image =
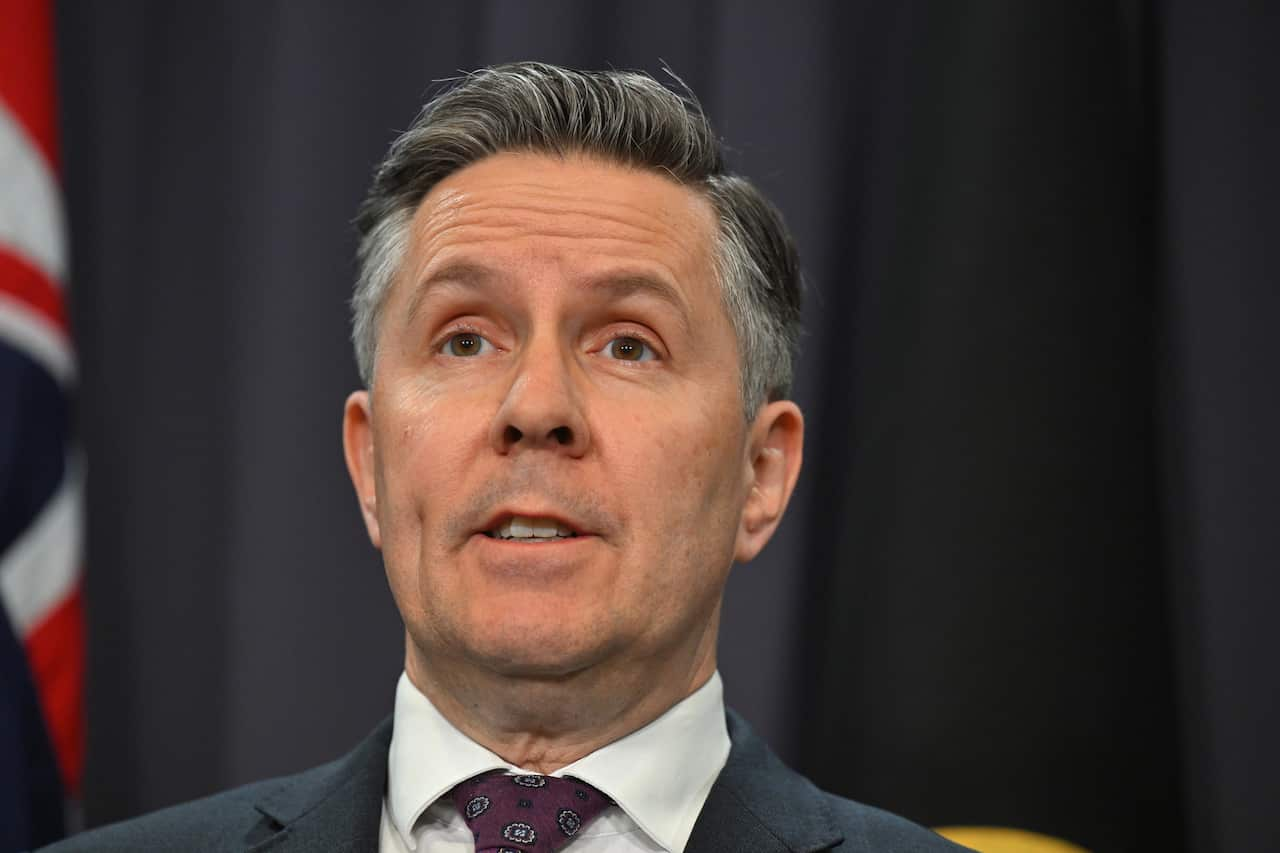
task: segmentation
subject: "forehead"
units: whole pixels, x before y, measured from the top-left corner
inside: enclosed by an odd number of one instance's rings
[[[420,205],[414,216],[406,273],[410,281],[421,282],[442,266],[490,266],[510,272],[551,266],[568,276],[624,273],[665,281],[693,299],[714,292],[715,213],[706,197],[661,174],[577,155],[562,158],[543,154],[502,152],[470,165],[437,184]]]

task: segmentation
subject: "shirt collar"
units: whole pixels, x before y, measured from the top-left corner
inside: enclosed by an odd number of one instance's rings
[[[731,746],[726,726],[722,682],[717,671],[704,685],[647,725],[557,771],[554,775],[568,775],[581,779],[609,795],[645,833],[669,851],[683,851],[698,816],[714,782],[726,762]]]
[[[650,837],[669,851],[682,851],[709,791],[731,751],[724,713],[722,681],[717,671],[704,685],[649,724],[559,770],[552,775],[577,777],[606,793]],[[388,804],[392,822],[409,850],[416,850],[412,829],[425,810],[459,783],[494,768],[528,773],[511,765],[452,726],[402,672],[396,691],[393,731],[388,760]]]
[[[396,687],[392,738],[388,758],[388,806],[393,823],[409,851],[417,850],[412,829],[424,811],[459,783],[487,771],[512,767],[497,755],[469,738],[445,719],[403,672]]]

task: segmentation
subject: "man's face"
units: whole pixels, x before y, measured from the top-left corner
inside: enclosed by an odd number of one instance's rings
[[[732,561],[753,557],[771,534],[795,478],[788,468],[780,504],[760,495],[761,458],[778,439],[770,425],[781,408],[799,430],[799,414],[790,403],[771,404],[752,425],[743,420],[736,338],[721,301],[713,260],[716,219],[706,199],[660,175],[584,158],[502,153],[461,170],[436,186],[417,210],[404,263],[382,309],[374,386],[348,400],[345,429],[348,460],[372,540],[381,548],[391,587],[409,634],[409,664],[458,663],[512,676],[559,677],[594,667],[667,659],[713,644],[720,596]]]

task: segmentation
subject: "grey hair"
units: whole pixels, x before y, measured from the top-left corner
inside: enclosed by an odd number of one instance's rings
[[[394,140],[357,215],[359,273],[353,297],[353,341],[361,379],[372,388],[381,309],[408,247],[411,221],[421,201],[440,180],[488,156],[505,151],[587,155],[663,174],[709,199],[719,220],[716,261],[723,302],[736,334],[741,365],[741,397],[749,420],[766,400],[784,399],[789,393],[800,322],[801,282],[797,252],[779,212],[747,179],[725,171],[720,143],[691,91],[678,94],[642,72],[583,72],[530,61],[481,69],[428,102],[409,129]]]

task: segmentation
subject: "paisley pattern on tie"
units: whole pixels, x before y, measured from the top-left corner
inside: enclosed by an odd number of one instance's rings
[[[580,780],[529,774],[512,776],[496,771],[459,784],[452,793],[455,804],[471,829],[476,843],[476,853],[549,853],[560,850],[572,840],[586,824],[613,803],[608,797]]]

